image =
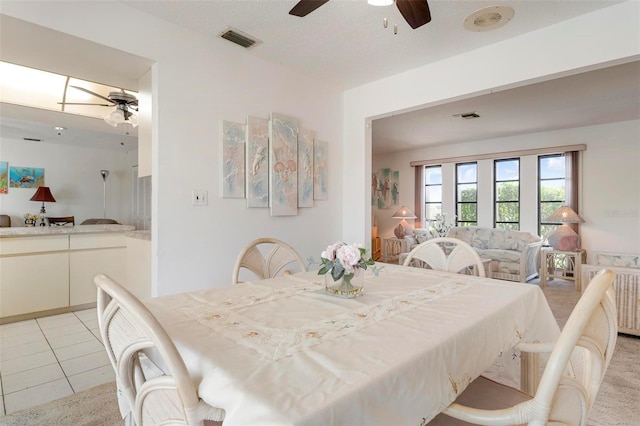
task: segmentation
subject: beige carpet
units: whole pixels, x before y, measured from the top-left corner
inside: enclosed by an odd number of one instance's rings
[[[117,403],[115,381],[95,387],[33,408],[20,411],[0,418],[0,425],[5,426],[102,426],[122,425],[123,421],[120,415]]]
[[[640,424],[640,371],[640,338],[619,335],[615,352],[586,425],[588,426],[636,426]],[[0,418],[0,425],[5,426],[83,425],[100,426],[122,425],[115,393],[115,383],[109,383],[30,409],[19,412]],[[560,327],[564,325],[580,295],[573,288],[573,284],[555,279],[543,290]],[[502,381],[499,368],[494,367],[486,373],[493,378]]]

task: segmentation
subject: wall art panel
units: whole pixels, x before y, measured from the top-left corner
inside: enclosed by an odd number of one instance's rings
[[[314,193],[314,180],[313,153],[315,132],[300,128],[298,136],[298,207],[313,207]]]
[[[314,200],[328,200],[328,142],[315,140],[314,145]]]
[[[297,119],[280,114],[272,113],[270,123],[270,160],[269,164],[270,176],[270,190],[269,199],[272,216],[284,216],[297,215],[297,197],[298,193],[297,180],[297,143],[298,123]]]
[[[223,121],[222,126],[222,159],[223,163],[222,194],[222,198],[245,198],[245,124]]]
[[[45,185],[44,172],[44,168],[37,168],[14,166],[9,167],[9,186],[12,188],[35,188]]]
[[[7,194],[8,192],[8,184],[9,180],[8,175],[8,162],[0,161],[0,194]]]
[[[269,160],[268,156],[269,136],[269,127],[267,119],[252,117],[247,117],[247,124],[246,158],[247,184],[246,192],[247,196],[247,207],[252,208],[269,207]]]

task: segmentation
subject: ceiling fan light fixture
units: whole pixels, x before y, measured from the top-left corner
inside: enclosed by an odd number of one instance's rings
[[[394,2],[394,0],[367,0],[367,2],[369,5],[376,6],[389,6],[393,4]]]
[[[125,121],[125,115],[122,109],[120,109],[120,105],[118,105],[115,110],[105,117],[104,120],[107,124],[113,127],[117,127],[118,124],[126,122]]]
[[[136,115],[130,112],[126,118],[126,122],[133,126],[132,127],[136,128],[138,125],[139,124],[138,119]]]

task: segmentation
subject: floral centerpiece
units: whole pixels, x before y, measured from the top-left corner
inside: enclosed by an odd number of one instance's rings
[[[368,254],[366,249],[359,244],[347,244],[343,242],[338,242],[329,246],[321,254],[321,260],[322,264],[321,268],[318,272],[319,275],[325,275],[325,285],[328,293],[343,297],[353,297],[357,296],[362,292],[364,275],[362,271],[367,269],[367,266],[376,264]],[[328,275],[332,279],[330,282]]]
[[[434,237],[446,237],[449,231],[453,226],[453,222],[447,222],[445,214],[439,213],[435,215],[435,219],[431,223],[431,232]]]
[[[24,213],[25,225],[29,227],[34,226],[39,218],[39,215],[35,214],[26,213],[25,215]]]

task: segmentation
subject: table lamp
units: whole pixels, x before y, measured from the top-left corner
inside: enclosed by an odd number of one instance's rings
[[[45,226],[45,214],[46,212],[44,202],[57,202],[51,193],[49,187],[39,186],[35,194],[29,199],[32,201],[42,201],[42,206],[40,210],[41,216],[41,221],[40,226]]]
[[[583,223],[584,221],[573,209],[567,206],[561,206],[552,213],[546,220],[548,222],[562,222],[562,225],[555,230],[548,238],[548,242],[554,249],[564,251],[577,251],[580,247],[581,240],[579,235],[567,224],[570,223]]]
[[[393,214],[392,218],[397,219],[402,219],[398,226],[394,229],[394,233],[398,239],[403,239],[406,235],[411,235],[413,231],[413,227],[405,219],[416,219],[417,217],[412,211],[405,206],[403,206]]]

